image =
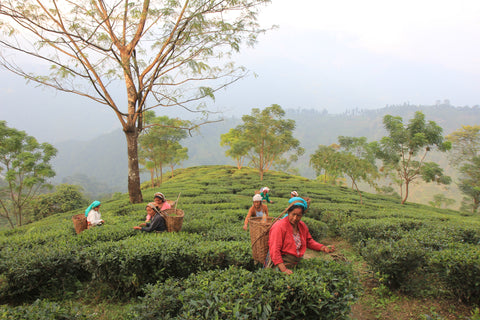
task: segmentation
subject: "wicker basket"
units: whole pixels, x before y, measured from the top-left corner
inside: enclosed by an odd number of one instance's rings
[[[184,211],[180,209],[176,209],[172,208],[173,209],[169,209],[162,211],[162,215],[165,219],[167,231],[170,232],[176,232],[180,231],[183,223],[184,213]]]
[[[168,204],[171,204],[169,205],[173,208],[175,206],[176,202],[175,200],[167,200],[169,199],[165,200]]]
[[[273,223],[273,218],[268,216],[266,222],[263,222],[263,217],[249,217],[250,233],[253,259],[257,262],[263,264],[269,249],[268,245],[269,233],[268,233]]]
[[[79,214],[72,216],[72,218],[75,230],[77,234],[78,234],[87,229],[87,219],[85,215],[86,214]]]

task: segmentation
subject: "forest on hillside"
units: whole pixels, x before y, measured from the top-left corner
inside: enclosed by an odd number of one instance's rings
[[[406,121],[417,111],[423,112],[427,120],[432,120],[442,127],[444,136],[458,129],[463,125],[474,125],[480,123],[480,107],[454,107],[446,101],[431,106],[419,106],[406,104],[390,106],[381,109],[369,110],[352,109],[342,114],[331,114],[327,112],[310,109],[286,109],[286,119],[293,119],[296,123],[294,137],[300,141],[305,153],[291,168],[300,175],[311,179],[315,178],[315,173],[309,164],[309,158],[319,145],[329,145],[337,142],[337,136],[366,137],[368,141],[378,140],[386,134],[382,122],[385,115],[401,116]],[[122,130],[118,130],[89,141],[68,141],[54,145],[59,151],[53,162],[56,173],[54,183],[65,183],[81,185],[87,195],[93,198],[106,194],[126,191],[127,175],[127,166],[126,143]],[[182,163],[181,167],[189,167],[199,165],[234,164],[233,160],[225,156],[225,148],[220,147],[220,136],[241,122],[240,118],[226,118],[224,121],[203,126],[190,137],[180,142],[189,149],[188,159]],[[454,183],[447,188],[429,185],[418,185],[413,187],[418,191],[412,193],[412,201],[424,203],[431,201],[433,194],[444,193],[460,201],[460,195]],[[450,176],[455,177],[456,173],[449,165],[445,155],[433,155],[431,160],[439,163]],[[143,172],[142,181],[149,180],[149,173]],[[99,156],[94,159],[88,155],[92,153]]]

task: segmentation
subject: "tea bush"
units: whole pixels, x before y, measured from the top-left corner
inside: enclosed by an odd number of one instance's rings
[[[374,239],[367,241],[365,246],[361,248],[360,252],[366,261],[375,271],[379,272],[386,277],[388,286],[393,289],[401,289],[404,284],[406,279],[420,267],[425,265],[426,257],[425,251],[415,239],[409,238],[403,238],[397,241],[391,239],[387,240],[380,240]]]
[[[348,313],[357,293],[358,283],[349,266],[325,261],[314,260],[300,263],[293,275],[287,276],[271,269],[262,269],[255,272],[250,272],[244,269],[233,267],[223,270],[202,272],[191,276],[183,281],[172,279],[146,288],[146,296],[142,298],[142,302],[132,309],[130,316],[140,319],[290,319],[336,319],[345,318]]]
[[[450,290],[453,295],[465,302],[476,305],[480,304],[480,252],[478,245],[464,244],[452,244],[449,248],[439,251],[433,253],[429,261],[430,272],[437,274]]]
[[[86,314],[77,308],[72,306],[67,307],[55,302],[51,302],[46,300],[36,300],[30,305],[24,305],[13,307],[5,305],[0,305],[0,311],[1,319],[6,320],[16,320],[20,319],[25,320],[50,320],[54,319],[63,320],[71,320],[76,319],[80,320],[85,319],[94,319],[96,318],[94,314]]]

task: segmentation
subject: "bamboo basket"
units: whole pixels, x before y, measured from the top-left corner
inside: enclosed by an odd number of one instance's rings
[[[180,209],[176,209],[173,208],[162,211],[162,215],[164,218],[166,223],[166,227],[168,232],[176,232],[180,231],[183,223],[184,213],[184,211]]]
[[[168,204],[171,204],[169,205],[173,208],[175,206],[176,202],[175,200],[167,200],[169,199],[165,200]]]
[[[85,215],[86,214],[78,214],[73,216],[72,215],[72,219],[76,233],[78,234],[87,229],[87,219]]]
[[[263,222],[263,217],[249,217],[250,233],[253,259],[257,262],[264,264],[269,248],[268,245],[269,231],[274,222],[272,217],[267,217],[266,222]]]

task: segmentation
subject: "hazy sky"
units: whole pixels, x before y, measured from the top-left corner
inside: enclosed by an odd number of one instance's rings
[[[460,0],[454,1],[406,0],[400,1],[378,0],[340,0],[334,1],[312,0],[274,0],[262,13],[259,21],[265,26],[276,24],[279,28],[261,36],[259,44],[253,49],[244,49],[236,60],[259,76],[241,80],[218,95],[212,108],[226,110],[225,116],[248,114],[253,107],[263,108],[275,103],[285,108],[313,108],[339,114],[350,108],[373,109],[406,102],[413,104],[432,105],[438,100],[448,99],[455,106],[472,106],[480,103],[480,1]],[[7,120],[9,126],[24,130],[43,141],[56,142],[74,138],[85,140],[119,127],[118,121],[111,111],[86,99],[35,87],[2,70],[0,74],[0,91],[3,101],[0,110],[0,119]]]

